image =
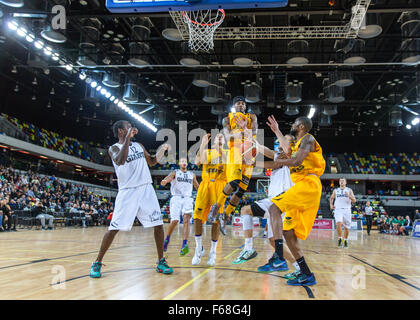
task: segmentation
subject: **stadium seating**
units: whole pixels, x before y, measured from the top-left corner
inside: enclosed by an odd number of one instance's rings
[[[346,161],[350,168],[351,173],[360,174],[378,174],[401,175],[409,175],[420,174],[420,159],[418,153],[409,154],[405,153],[374,154],[352,153],[344,153]]]
[[[89,153],[77,139],[65,136],[61,136],[57,133],[40,128],[32,124],[24,122],[14,117],[7,115],[4,116],[13,124],[24,132],[29,138],[31,142],[47,148],[73,156],[89,161],[92,161],[92,157]]]

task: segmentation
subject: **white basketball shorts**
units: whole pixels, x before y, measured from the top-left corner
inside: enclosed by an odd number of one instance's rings
[[[188,214],[192,215],[194,207],[193,206],[193,200],[191,197],[173,196],[172,197],[170,201],[170,211],[171,221],[175,220],[180,221],[181,216],[185,215],[183,214]]]
[[[163,220],[158,200],[152,184],[148,184],[137,187],[119,190],[116,198],[114,210],[111,222],[108,230],[130,231],[134,222],[136,216],[145,229],[156,226],[163,225]]]
[[[267,219],[267,236],[268,238],[272,238],[273,237],[273,233],[271,225],[271,221],[269,211],[270,206],[274,203],[269,199],[271,198],[265,198],[267,199],[258,200],[260,201],[255,202],[261,209],[265,211],[264,218]],[[283,212],[281,216],[283,220],[285,214]]]
[[[344,226],[345,228],[350,229],[351,225],[352,216],[351,213],[351,209],[349,208],[336,208],[334,211],[334,216],[336,223],[341,222]]]

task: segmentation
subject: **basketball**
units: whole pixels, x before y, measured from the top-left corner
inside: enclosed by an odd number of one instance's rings
[[[242,144],[242,149],[241,153],[243,158],[243,162],[247,164],[252,164],[257,154],[257,150],[254,143],[253,142],[249,140],[245,140]]]

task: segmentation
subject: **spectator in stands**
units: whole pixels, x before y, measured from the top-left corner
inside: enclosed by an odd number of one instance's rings
[[[418,209],[416,209],[415,212],[414,220],[420,220],[420,214]]]
[[[370,205],[370,201],[368,201],[366,202],[365,211],[365,217],[367,225],[367,234],[370,235],[371,226],[372,226],[373,213],[373,209]]]
[[[400,234],[402,235],[404,234],[408,236],[410,231],[411,231],[413,227],[412,228],[412,223],[409,216],[406,216],[404,222],[400,228]]]
[[[17,218],[13,211],[12,210],[9,205],[9,198],[6,198],[1,201],[0,202],[0,209],[3,215],[3,229],[6,231],[17,231],[16,228],[17,222]],[[7,223],[7,228],[6,225],[6,221]],[[13,223],[13,228],[12,225],[12,221]]]
[[[39,200],[40,199],[36,199],[36,203],[34,207],[33,205],[32,211],[33,215],[38,219],[40,220],[42,226],[42,230],[52,230],[53,228],[53,222],[54,218],[52,215],[46,214],[46,209]],[[48,228],[46,227],[45,222],[46,218],[48,221]]]

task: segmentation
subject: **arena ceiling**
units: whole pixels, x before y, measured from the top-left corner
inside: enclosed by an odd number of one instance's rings
[[[307,115],[312,106],[317,110],[314,116],[315,131],[318,135],[365,136],[418,135],[420,124],[409,130],[405,128],[420,111],[420,56],[420,5],[416,1],[384,0],[369,1],[367,25],[378,25],[383,30],[376,36],[369,35],[352,39],[337,38],[331,31],[321,38],[315,36],[304,38],[288,33],[280,39],[272,39],[267,34],[258,39],[228,39],[214,41],[214,52],[197,56],[187,50],[185,41],[172,41],[163,36],[164,30],[177,28],[168,12],[140,14],[112,14],[105,8],[104,1],[55,0],[43,1],[25,1],[24,8],[14,8],[2,5],[2,25],[0,29],[0,91],[2,110],[36,124],[80,137],[89,132],[93,139],[107,143],[111,138],[109,127],[112,122],[126,115],[120,113],[113,104],[89,92],[89,85],[79,79],[78,74],[68,72],[7,30],[6,23],[14,12],[28,17],[14,18],[38,35],[51,21],[52,15],[45,15],[56,4],[66,5],[67,29],[61,33],[67,38],[65,43],[48,44],[89,76],[101,82],[106,72],[119,84],[119,88],[109,88],[114,95],[122,97],[125,93],[126,83],[132,83],[138,102],[129,105],[152,123],[155,118],[158,127],[176,128],[177,121],[189,120],[189,128],[200,127],[206,130],[221,126],[219,113],[228,112],[230,96],[245,95],[254,103],[247,104],[258,114],[260,126],[265,127],[266,116],[274,114],[284,127],[298,115]],[[332,26],[342,27],[348,23],[356,1],[330,0],[291,0],[286,8],[228,10],[226,18],[221,27],[256,28],[309,26],[322,28]],[[205,93],[205,89],[192,84],[199,72],[211,74],[214,84],[221,88],[217,94]],[[328,86],[333,76],[344,77],[350,85],[342,89],[344,93],[329,91]],[[344,64],[342,50],[353,47],[347,54],[363,58],[366,62],[356,65]],[[128,61],[133,58],[132,43],[140,43],[136,57],[146,61],[146,66],[132,66]],[[401,111],[401,126],[390,126],[390,112],[395,112],[396,120]],[[292,65],[286,62],[296,56],[307,60],[308,64]],[[252,62],[249,66],[235,66],[234,61],[238,56]],[[198,60],[200,64],[194,67],[182,65],[187,58]],[[142,32],[133,32],[133,25],[141,25]],[[334,113],[338,113],[327,118],[321,111]],[[408,58],[418,64],[403,64]],[[411,27],[403,27],[408,20]]]

